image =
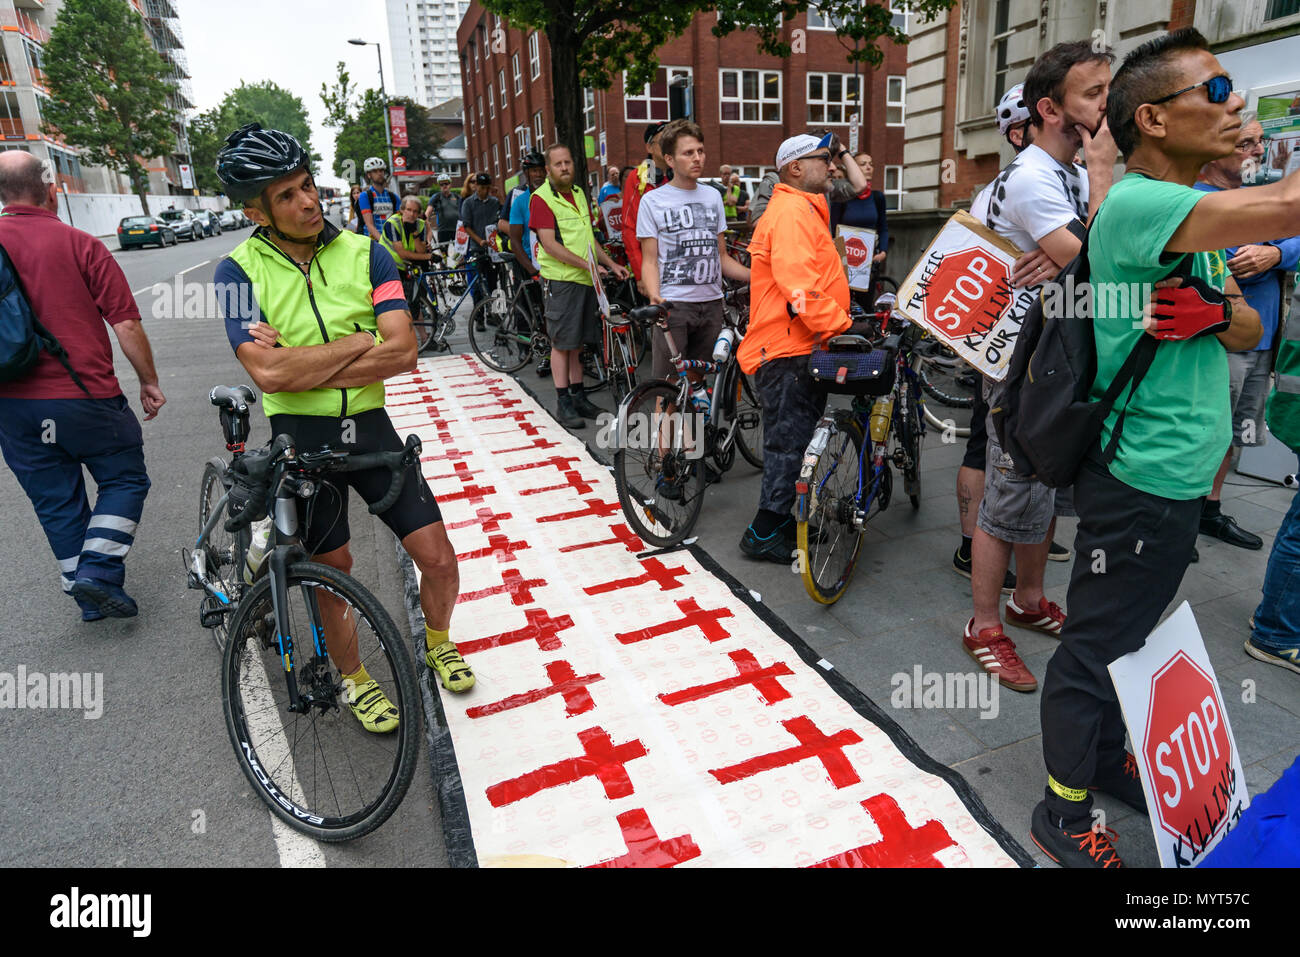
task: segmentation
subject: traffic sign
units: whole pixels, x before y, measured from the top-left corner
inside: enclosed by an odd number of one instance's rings
[[[395,156],[393,162],[395,169],[404,169],[406,165],[405,157],[399,154]]]

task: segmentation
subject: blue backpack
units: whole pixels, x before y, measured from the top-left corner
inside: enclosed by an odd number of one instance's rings
[[[58,340],[45,329],[34,314],[20,277],[4,247],[0,245],[0,382],[11,382],[25,377],[36,364],[43,350],[55,357],[64,367],[78,387],[90,397],[89,392],[69,362],[67,352]]]

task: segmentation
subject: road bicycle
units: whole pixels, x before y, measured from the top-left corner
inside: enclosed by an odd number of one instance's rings
[[[850,408],[828,411],[820,420],[807,447],[796,484],[797,553],[803,583],[810,596],[819,603],[832,604],[844,594],[860,554],[867,521],[891,504],[894,488],[893,469],[898,469],[913,509],[920,508],[922,443],[926,428],[915,347],[922,331],[896,313],[877,324],[871,336],[845,335],[830,338],[825,351],[814,352],[809,367],[831,393],[852,395]],[[885,316],[893,304],[889,296]]]
[[[516,284],[508,299],[497,295],[486,297],[476,305],[471,316],[469,336],[471,347],[480,360],[497,372],[515,373],[535,358],[539,361],[550,356],[551,347],[542,312],[542,280],[538,277],[532,277]]]
[[[456,329],[455,317],[466,300],[472,300],[475,290],[484,278],[476,271],[468,274],[462,265],[453,268],[444,267],[422,270],[417,274],[414,295],[410,305],[419,356],[451,351],[447,339]]]
[[[253,389],[243,386],[213,388],[209,398],[218,409],[231,460],[211,459],[204,468],[199,516],[201,531],[186,559],[188,586],[206,593],[200,605],[200,625],[213,629],[222,650],[222,704],[229,735],[243,773],[272,812],[293,829],[325,842],[352,840],[374,830],[392,814],[408,790],[419,756],[421,699],[405,640],[381,603],[354,578],[332,567],[312,561],[299,541],[299,499],[306,502],[309,516],[318,503],[324,476],[334,473],[386,467],[393,475],[387,495],[369,508],[376,515],[395,503],[408,473],[419,466],[420,441],[411,435],[400,452],[351,453],[324,448],[309,453],[295,449],[292,437],[278,434],[264,450],[245,451]],[[365,731],[347,707],[357,692],[330,651],[359,663],[399,711],[399,726],[386,735]]]
[[[648,381],[636,387],[620,404],[615,425],[617,430],[614,475],[623,512],[633,530],[647,543],[664,548],[679,544],[691,534],[701,512],[708,475],[706,465],[715,470],[717,480],[734,465],[737,451],[754,467],[762,468],[762,407],[753,381],[740,370],[735,353],[743,327],[731,324],[724,308],[724,328],[734,331],[736,343],[723,361],[684,359],[666,326],[670,305],[658,304],[633,309],[628,318],[639,323],[655,323],[665,338],[675,376]],[[716,374],[711,396],[704,385],[693,384],[687,374],[692,371],[703,375]]]

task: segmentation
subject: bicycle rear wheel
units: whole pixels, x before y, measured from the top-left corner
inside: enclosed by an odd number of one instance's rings
[[[393,813],[408,789],[417,762],[422,703],[407,648],[384,607],[350,576],[322,564],[303,562],[288,566],[286,589],[295,674],[300,694],[315,700],[305,713],[290,713],[269,575],[252,585],[234,617],[223,662],[222,691],[227,728],[241,768],[259,796],[281,820],[296,830],[326,842],[353,840],[375,829]],[[385,735],[364,730],[348,708],[348,691],[336,664],[327,658],[322,669],[314,667],[313,636],[319,626],[319,600],[339,601],[352,631],[342,640],[354,642],[360,662],[400,713],[399,727]]]
[[[476,355],[487,365],[497,371],[512,373],[524,367],[532,356],[531,329],[517,307],[502,315],[497,298],[490,297],[482,300],[474,307],[469,325],[469,336],[471,345]],[[478,329],[481,321],[484,328]]]
[[[832,604],[843,595],[854,571],[861,550],[864,529],[855,526],[853,519],[857,506],[857,497],[864,439],[860,422],[848,412],[837,413],[824,449],[818,456],[806,491],[797,493],[796,504],[798,558],[803,582],[810,597],[821,604]]]
[[[205,564],[209,579],[229,600],[227,608],[232,609],[237,605],[243,587],[242,564],[249,534],[246,528],[235,533],[225,532],[223,519],[217,522],[201,546],[205,551]],[[198,527],[201,532],[226,492],[227,466],[221,459],[213,459],[206,464],[201,483]],[[210,628],[218,650],[223,650],[227,641],[228,627],[233,610],[221,617],[220,624]]]
[[[974,390],[981,387],[979,375],[947,347],[939,346],[934,356],[922,356],[918,371],[921,387],[925,393],[941,404],[953,409],[970,409],[974,403]]]
[[[741,454],[749,464],[758,469],[763,469],[763,451],[764,431],[761,405],[754,380],[743,373],[738,373],[737,378],[735,413],[738,423],[735,435],[736,443]]]
[[[900,386],[907,391],[908,405],[906,413],[898,416],[894,435],[897,446],[896,460],[900,464],[903,477],[904,491],[909,497],[913,510],[919,510],[921,498],[921,478],[920,465],[922,449],[923,425],[918,407],[919,392],[911,382],[907,381]]]
[[[674,546],[689,536],[700,515],[705,489],[705,476],[702,461],[705,438],[702,427],[695,427],[698,417],[675,411],[679,388],[663,379],[640,384],[631,394],[621,424],[627,427],[614,458],[614,473],[621,506],[632,530],[647,543],[660,547]]]

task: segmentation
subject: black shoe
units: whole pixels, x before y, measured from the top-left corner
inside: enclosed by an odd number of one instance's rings
[[[1126,752],[1122,764],[1111,768],[1104,773],[1099,773],[1094,783],[1090,786],[1090,790],[1097,790],[1117,799],[1139,813],[1149,814],[1145,797],[1135,760],[1132,754]]]
[[[138,613],[137,603],[119,586],[93,579],[77,579],[71,589],[71,594],[83,609],[83,620],[89,621],[98,619],[85,617],[86,605],[93,606],[102,616],[120,618],[135,617]]]
[[[591,403],[585,394],[576,394],[570,393],[570,397],[574,410],[583,417],[595,420],[602,414],[603,410]]]
[[[748,526],[740,544],[740,549],[745,556],[757,560],[764,560],[787,565],[793,561],[793,550],[781,529],[775,530],[765,538],[758,537],[752,527]]]
[[[1093,831],[1091,819],[1086,818],[1081,821],[1072,823],[1052,818],[1045,801],[1039,801],[1032,814],[1030,835],[1032,840],[1051,860],[1065,868],[1121,868],[1123,864],[1112,842],[1115,833],[1108,828]]]
[[[557,419],[565,428],[576,429],[585,428],[586,422],[577,412],[573,405],[572,397],[566,393],[559,396],[557,404]]]
[[[1190,562],[1193,563],[1199,563],[1199,553],[1197,549],[1193,546]]]
[[[1048,556],[1048,560],[1062,562],[1070,561],[1073,556],[1072,550],[1053,541],[1050,548]]]
[[[551,371],[551,365],[549,359],[540,361],[536,368],[537,375],[540,377],[545,377],[550,375]]]
[[[953,561],[953,569],[968,579],[972,578],[972,557],[962,557],[960,547],[954,552]],[[1012,595],[1016,587],[1016,576],[1014,572],[1008,570],[1004,578],[1004,583],[1001,590],[1003,594]]]
[[[481,318],[474,320],[474,327],[476,331],[485,332],[486,330],[486,325],[485,321]]]
[[[1261,537],[1241,528],[1231,516],[1221,513],[1215,516],[1202,515],[1200,522],[1200,534],[1217,538],[1229,544],[1246,549],[1255,550],[1262,548],[1263,542]]]
[[[791,551],[798,548],[797,540],[798,527],[795,520],[791,519],[781,527],[781,533],[785,535]],[[816,528],[809,526],[809,544],[825,544],[831,537],[825,528]]]

